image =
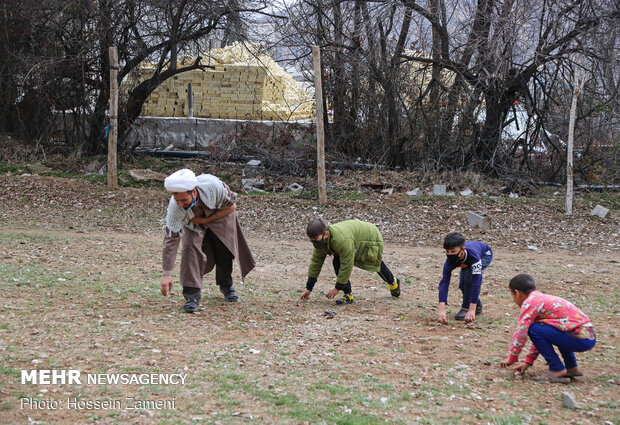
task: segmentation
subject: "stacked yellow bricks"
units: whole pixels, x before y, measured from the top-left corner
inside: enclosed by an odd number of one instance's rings
[[[188,71],[177,75],[165,81],[152,93],[143,106],[142,115],[147,116],[172,117],[189,117],[188,86],[192,82],[193,104],[193,116],[204,118],[271,120],[293,121],[298,120],[312,120],[314,115],[313,100],[311,96],[297,85],[296,81],[269,57],[248,55],[243,46],[236,45],[213,51],[204,63],[213,65],[214,69]],[[137,80],[148,78],[153,71],[153,65],[145,64],[139,72]],[[134,77],[133,81],[128,81],[126,86],[130,87],[137,82]]]

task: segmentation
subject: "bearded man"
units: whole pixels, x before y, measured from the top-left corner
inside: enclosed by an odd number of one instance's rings
[[[164,182],[165,189],[172,193],[165,220],[166,233],[163,241],[162,262],[163,276],[161,282],[161,295],[168,296],[172,291],[172,275],[180,242],[183,246],[181,255],[180,280],[186,302],[183,308],[186,312],[193,313],[198,309],[201,293],[203,276],[215,268],[215,281],[226,300],[230,302],[238,302],[238,296],[233,286],[232,272],[233,268],[233,259],[237,258],[242,279],[255,267],[255,262],[237,219],[235,203],[237,196],[228,186],[215,176],[207,174],[196,176],[190,169],[182,169],[168,176]]]

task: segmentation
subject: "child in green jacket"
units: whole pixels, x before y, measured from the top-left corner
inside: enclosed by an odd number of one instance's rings
[[[329,299],[334,299],[341,289],[345,293],[342,299],[335,301],[338,305],[352,303],[354,299],[349,278],[354,265],[365,270],[376,272],[388,284],[392,297],[400,297],[400,283],[398,278],[394,277],[386,264],[382,261],[383,247],[383,238],[377,227],[370,223],[354,220],[349,220],[329,225],[319,218],[313,218],[307,226],[307,234],[314,246],[313,253],[308,271],[308,278],[305,291],[300,299],[307,300],[318,278],[326,256],[332,254],[334,270],[337,276],[337,282],[334,289],[330,290],[325,296]]]

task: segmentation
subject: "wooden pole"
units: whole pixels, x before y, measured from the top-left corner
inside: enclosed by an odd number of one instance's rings
[[[193,117],[193,89],[192,84],[193,83],[189,82],[187,91],[188,95],[188,115],[190,118]]]
[[[327,201],[326,188],[325,161],[324,138],[323,104],[322,93],[321,63],[320,62],[320,51],[319,46],[313,46],[312,49],[313,56],[314,74],[315,90],[316,112],[317,149],[317,163],[318,185],[319,201],[320,205],[325,205]]]
[[[113,46],[109,48],[110,72],[110,108],[109,113],[110,121],[108,135],[108,162],[107,166],[108,186],[109,190],[118,190],[117,173],[117,147],[118,125],[118,63],[117,48]]]
[[[575,69],[573,81],[573,94],[570,112],[569,121],[568,146],[567,147],[567,161],[566,172],[567,176],[566,193],[566,215],[572,215],[573,187],[573,156],[574,134],[578,96],[583,86],[585,78],[579,78],[578,71],[579,70]]]

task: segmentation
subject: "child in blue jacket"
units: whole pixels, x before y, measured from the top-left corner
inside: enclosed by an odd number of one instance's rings
[[[493,254],[490,246],[485,243],[476,241],[466,241],[463,235],[457,232],[448,234],[445,238],[443,246],[445,250],[447,257],[443,267],[443,276],[439,284],[438,290],[439,294],[438,321],[443,324],[447,324],[446,310],[448,290],[452,271],[456,268],[460,268],[460,277],[459,288],[462,293],[462,305],[460,311],[454,316],[455,320],[464,320],[468,322],[474,321],[476,314],[482,313],[482,304],[479,298],[482,281],[482,271],[492,262]]]

